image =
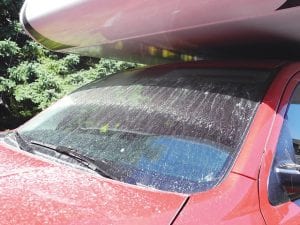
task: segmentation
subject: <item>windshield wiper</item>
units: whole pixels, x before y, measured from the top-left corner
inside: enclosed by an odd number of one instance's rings
[[[15,131],[13,132],[16,140],[19,146],[19,148],[28,152],[33,152],[33,149],[30,147],[29,142],[30,141],[25,140],[19,133],[18,131]]]
[[[108,178],[116,180],[118,180],[118,178],[110,174],[102,168],[103,167],[107,166],[105,162],[104,161],[100,161],[94,162],[96,161],[92,159],[79,153],[75,149],[63,146],[57,146],[45,143],[32,140],[31,143],[32,144],[46,148],[52,150],[61,154],[66,155],[74,159],[79,162],[83,165],[92,170],[98,173],[102,176]],[[99,164],[102,164],[101,168]]]

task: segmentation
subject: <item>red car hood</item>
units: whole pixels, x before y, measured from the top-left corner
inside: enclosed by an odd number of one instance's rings
[[[58,164],[42,159],[29,153],[11,149],[0,144],[0,209],[1,213],[0,218],[1,224],[123,224],[169,224],[177,213],[186,199],[187,196],[145,189],[111,180],[106,179],[94,174],[80,170],[71,167]]]

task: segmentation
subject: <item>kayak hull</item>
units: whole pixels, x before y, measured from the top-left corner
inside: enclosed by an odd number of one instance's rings
[[[21,13],[21,22],[28,33],[41,44],[50,49],[65,52],[71,52],[89,56],[100,57],[106,56],[135,61],[143,61],[180,60],[189,61],[213,55],[233,55],[236,49],[242,52],[253,52],[253,45],[268,49],[278,49],[277,55],[282,54],[282,49],[289,51],[289,55],[297,54],[294,48],[299,46],[300,38],[300,26],[298,22],[300,18],[300,9],[297,5],[287,7],[285,0],[238,0],[233,4],[231,0],[215,1],[198,1],[190,0],[174,2],[173,0],[163,1],[139,1],[135,0],[125,1],[86,0],[66,1],[50,1],[26,0]],[[277,56],[273,51],[271,55]],[[252,54],[257,55],[254,51]]]

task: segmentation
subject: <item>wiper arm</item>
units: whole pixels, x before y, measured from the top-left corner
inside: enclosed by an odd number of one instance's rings
[[[20,149],[30,152],[34,152],[33,151],[29,144],[27,140],[26,140],[20,135],[18,131],[14,131],[14,133],[15,137]],[[23,147],[26,146],[25,148]]]
[[[46,148],[70,157],[81,163],[81,164],[107,178],[118,180],[117,177],[114,176],[110,174],[104,170],[97,164],[103,164],[103,166],[106,166],[106,163],[103,161],[98,161],[97,159],[97,163],[92,159],[79,153],[74,149],[68,147],[62,146],[57,146],[32,140],[31,143],[32,144]]]

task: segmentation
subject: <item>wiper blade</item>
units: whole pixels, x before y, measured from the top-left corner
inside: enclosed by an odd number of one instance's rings
[[[114,176],[110,174],[101,167],[106,167],[106,163],[103,161],[98,161],[97,159],[97,163],[92,159],[79,153],[75,149],[63,146],[57,146],[45,143],[32,140],[31,143],[32,144],[46,148],[70,157],[81,163],[81,164],[94,171],[100,174],[101,176],[112,179],[117,180],[117,177]],[[99,163],[103,165],[100,167]]]
[[[33,152],[32,148],[30,147],[29,142],[22,137],[19,133],[18,131],[14,131],[14,133],[15,137],[20,149],[30,152]],[[25,148],[23,147],[26,146]]]

